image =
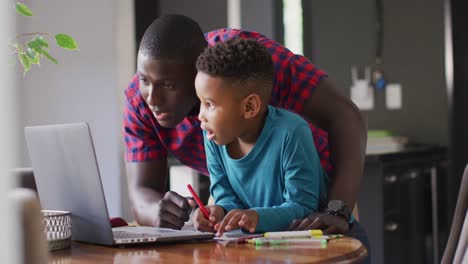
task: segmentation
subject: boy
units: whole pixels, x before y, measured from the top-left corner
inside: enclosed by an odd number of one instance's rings
[[[195,89],[200,102],[199,117],[203,131],[206,156],[211,183],[210,191],[215,200],[215,205],[209,206],[210,216],[208,220],[197,210],[194,215],[194,222],[197,229],[203,231],[217,231],[217,236],[226,231],[242,228],[251,232],[261,232],[285,230],[294,219],[304,218],[310,213],[318,210],[326,202],[327,176],[322,167],[317,152],[314,147],[312,135],[308,124],[299,116],[289,111],[268,105],[274,78],[274,71],[272,59],[266,48],[256,41],[238,38],[219,43],[206,49],[197,60],[196,67],[198,72],[195,81]]]

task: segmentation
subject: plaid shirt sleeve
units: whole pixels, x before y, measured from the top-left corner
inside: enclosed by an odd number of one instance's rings
[[[263,36],[257,40],[265,46],[272,55],[275,69],[275,79],[272,93],[271,104],[281,107],[299,114],[303,114],[304,105],[306,100],[310,97],[322,79],[326,76],[325,72],[315,67],[306,57],[292,53],[291,51],[278,43]]]
[[[161,142],[148,115],[146,114],[142,114],[140,110],[145,104],[139,92],[139,82],[138,75],[135,75],[132,79],[128,87],[125,91],[125,96],[126,100],[125,105],[123,122],[124,134],[126,149],[126,160],[129,162],[137,162],[161,159],[167,157],[167,151]]]
[[[317,87],[320,82],[326,75],[324,72],[318,69],[303,56],[293,54],[288,50],[289,56],[288,60],[282,60],[282,53],[273,53],[273,60],[275,64],[275,68],[280,68],[276,72],[276,77],[273,94],[277,96],[271,100],[278,100],[277,104],[284,108],[303,115],[304,105],[306,100],[309,99],[313,92]]]

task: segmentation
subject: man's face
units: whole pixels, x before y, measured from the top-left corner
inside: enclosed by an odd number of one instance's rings
[[[243,101],[236,96],[233,88],[228,86],[222,78],[214,77],[202,72],[198,72],[195,81],[196,92],[198,97],[200,100],[200,109],[199,118],[201,122],[201,128],[207,132],[207,138],[210,140],[214,140],[217,145],[225,145],[232,142],[241,135],[243,128],[244,121],[243,108]]]
[[[184,119],[197,103],[197,99],[194,87],[194,82],[196,71],[193,65],[179,62],[175,60],[163,59],[153,59],[143,54],[139,53],[137,63],[137,69],[140,80],[140,90],[143,98],[153,113],[157,121],[161,126],[169,128],[174,127]]]

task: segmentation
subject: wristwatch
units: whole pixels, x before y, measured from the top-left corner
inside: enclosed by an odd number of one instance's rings
[[[329,214],[343,217],[349,222],[351,218],[351,213],[349,209],[343,201],[339,200],[333,200],[329,201],[327,208],[325,211]]]

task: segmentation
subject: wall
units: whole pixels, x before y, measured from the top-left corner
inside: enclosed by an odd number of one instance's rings
[[[388,129],[400,135],[409,136],[413,141],[448,145],[448,111],[444,72],[443,0],[416,0],[412,1],[396,0],[384,0],[384,48],[383,53],[384,59],[383,70],[388,81],[401,83],[403,88],[403,108],[399,110],[386,110],[383,92],[376,93],[375,110],[365,111],[368,119],[369,129]],[[372,65],[375,60],[375,13],[375,1],[371,0],[348,1],[330,0],[311,1],[309,9],[305,11],[311,19],[310,31],[305,33],[312,37],[312,44],[306,54],[312,54],[312,61],[327,72],[344,94],[349,95],[351,82],[350,66],[356,65],[363,69],[364,65]]]
[[[55,0],[39,1],[28,0],[23,2],[31,8],[35,16],[31,18],[19,17],[17,21],[17,30],[21,33],[29,32],[68,33],[76,39],[80,47],[80,51],[65,51],[55,47],[51,39],[51,54],[59,60],[60,64],[56,65],[44,59],[39,67],[33,66],[32,70],[24,76],[18,66],[18,93],[17,107],[20,136],[19,145],[19,159],[17,166],[31,166],[27,153],[23,133],[23,126],[78,122],[85,121],[89,123],[93,137],[109,212],[111,216],[123,215],[122,204],[126,194],[121,192],[126,189],[122,183],[124,178],[123,161],[123,144],[121,124],[122,108],[122,92],[135,70],[135,60],[133,35],[133,13],[131,1],[120,0],[90,1]]]
[[[225,0],[199,0],[195,1],[179,0],[160,0],[158,13],[159,15],[164,14],[169,14],[173,13],[182,14],[187,16],[193,19],[199,23],[204,33],[215,29],[220,28],[226,27],[227,23],[227,4]]]
[[[7,193],[10,191],[14,184],[12,179],[9,175],[8,170],[12,165],[12,161],[15,155],[15,123],[14,98],[17,89],[13,81],[11,69],[5,62],[11,58],[6,44],[12,36],[12,17],[15,12],[11,5],[6,1],[0,1],[0,88],[2,96],[0,98],[0,118],[3,124],[0,130],[0,146],[2,146],[2,151],[0,157],[0,211],[4,214],[0,219],[0,226],[10,228],[5,228],[0,238],[0,258],[3,263],[17,263],[22,260],[18,249],[20,244],[19,234],[21,234],[21,230],[18,230],[16,223],[18,222],[16,211],[18,210],[12,207],[12,203],[8,200]]]
[[[186,15],[192,18],[199,23],[204,32],[219,28],[227,27],[227,16],[228,0],[199,0],[195,1],[177,0],[159,0],[159,14],[177,13]],[[274,10],[274,0],[257,0],[253,1],[247,0],[239,0],[241,8],[241,24],[243,30],[257,31],[269,37],[275,37]]]
[[[241,21],[242,29],[249,31],[255,31],[259,32],[268,37],[275,39],[276,35],[275,10],[274,11],[275,5],[274,0],[257,0],[253,1],[249,0],[241,0]]]

